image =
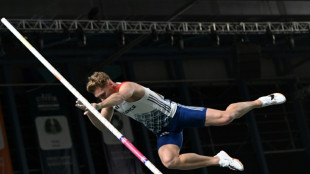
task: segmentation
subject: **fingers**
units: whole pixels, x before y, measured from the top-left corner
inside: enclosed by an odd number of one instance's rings
[[[75,106],[80,109],[85,111],[87,109],[84,105],[76,104]]]
[[[80,100],[77,100],[75,106],[80,109],[86,111],[87,109],[85,105],[83,104],[82,103]]]
[[[80,109],[84,111],[83,115],[84,114],[85,115],[89,115],[87,116],[92,115],[93,115],[88,109],[80,100],[76,100],[76,102],[75,106]],[[97,111],[98,109],[97,103],[91,103],[92,107],[93,106]]]

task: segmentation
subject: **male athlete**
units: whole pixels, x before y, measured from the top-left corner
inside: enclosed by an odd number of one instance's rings
[[[102,72],[96,72],[88,78],[87,91],[91,93],[102,101],[99,103],[92,103],[92,106],[101,111],[102,116],[110,121],[113,115],[114,109],[119,112],[132,118],[141,123],[145,126],[157,136],[157,146],[160,159],[164,166],[170,169],[174,169],[187,170],[210,166],[215,166],[228,167],[233,170],[243,171],[244,167],[238,159],[232,158],[225,152],[221,151],[213,157],[200,155],[193,153],[179,154],[183,140],[183,128],[188,127],[219,126],[227,125],[235,119],[238,119],[253,109],[273,105],[285,103],[286,99],[285,96],[279,93],[275,93],[270,95],[261,97],[256,100],[230,104],[224,111],[209,108],[184,106],[169,100],[151,90],[136,83],[132,82],[114,83],[106,73]],[[83,115],[87,115],[92,123],[101,131],[106,127],[79,101],[77,101],[76,106],[85,111]]]

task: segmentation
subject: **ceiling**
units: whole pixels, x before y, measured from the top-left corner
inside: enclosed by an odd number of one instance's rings
[[[103,0],[55,0],[51,1],[47,0],[42,0],[38,1],[32,0],[25,1],[13,0],[3,0],[0,7],[0,15],[7,18],[40,19],[89,19],[114,20],[151,21],[262,21],[271,20],[276,21],[299,20],[309,20],[309,15],[310,1],[272,1],[266,0],[262,1],[248,0],[238,0],[236,1],[226,0],[150,0],[146,1],[142,0],[115,0],[111,1]]]
[[[150,0],[146,1],[140,0],[116,0],[112,1],[98,0],[59,0],[49,1],[45,0],[37,1],[31,0],[27,1],[9,0],[5,0],[0,7],[0,15],[10,19],[99,19],[103,20],[162,21],[237,21],[237,22],[248,21],[310,21],[310,17],[309,13],[310,5],[310,1],[265,1],[243,0],[236,1],[220,0]],[[164,34],[160,35],[156,42],[152,35],[131,34],[125,35],[125,45],[122,45],[120,36],[116,33],[105,33],[101,34],[91,33],[85,33],[86,44],[83,44],[83,36],[77,32],[72,32],[67,35],[63,33],[41,33],[34,32],[25,34],[28,39],[41,53],[49,58],[56,59],[71,59],[84,61],[86,60],[99,61],[106,60],[101,64],[108,64],[117,60],[121,61],[161,59],[194,58],[200,59],[211,58],[228,58],[232,56],[234,52],[234,45],[239,42],[246,41],[250,41],[259,44],[262,49],[262,53],[264,57],[271,57],[274,55],[292,58],[300,58],[297,63],[308,61],[310,56],[309,50],[310,46],[309,38],[308,34],[298,35],[293,35],[295,49],[291,48],[289,35],[276,35],[276,44],[273,46],[265,35],[247,35],[246,37],[241,34],[237,35],[220,35],[220,46],[215,44],[214,36],[210,35],[190,35],[182,36],[184,48],[180,48],[180,37],[175,34],[173,46],[171,43],[171,36]],[[33,60],[32,55],[8,32],[0,33],[2,38],[0,44],[9,60],[17,59],[21,63],[26,59]]]

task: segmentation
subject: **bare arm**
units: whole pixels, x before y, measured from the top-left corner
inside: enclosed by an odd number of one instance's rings
[[[100,130],[101,131],[102,131],[106,128],[102,122],[95,116],[90,112],[88,110],[87,113],[86,113],[88,117],[94,126]],[[103,108],[101,111],[101,115],[107,119],[109,121],[111,121],[114,111],[115,110],[111,107],[107,108]]]
[[[132,97],[136,89],[135,84],[131,82],[127,82],[129,83],[126,83],[120,88],[118,92],[112,94],[100,103],[92,103],[92,105],[95,109],[100,110],[101,108],[101,115],[105,117],[108,121],[110,121],[113,115],[114,109],[113,111],[113,106],[120,104],[124,101]],[[101,131],[105,129],[105,126],[90,112],[88,110],[80,101],[77,101],[76,107],[77,107],[85,111],[84,114],[85,116],[86,114],[94,126],[101,130]]]
[[[121,104],[124,101],[130,98],[133,94],[135,90],[135,85],[133,83],[129,82],[125,84],[120,88],[119,92],[114,93],[107,98],[103,101],[97,104],[95,108],[99,110],[99,109],[103,108],[110,107]]]
[[[105,128],[104,124],[95,116],[78,100],[77,101],[75,106],[80,109],[85,111],[84,114],[85,116],[86,114],[94,126],[100,130],[101,131],[103,131]],[[107,119],[109,121],[111,121],[114,111],[113,107],[107,107],[109,108],[105,108],[101,109],[101,115]],[[97,103],[92,103],[92,106],[95,106],[96,104]]]

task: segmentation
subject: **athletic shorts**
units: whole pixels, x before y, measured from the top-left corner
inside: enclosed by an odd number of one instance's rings
[[[176,112],[174,116],[166,127],[164,127],[162,131],[160,133],[156,134],[157,138],[157,146],[158,150],[161,146],[168,144],[174,144],[180,147],[180,149],[181,149],[183,141],[183,130],[184,128],[193,127],[204,127],[205,123],[206,113],[207,108],[201,107],[191,107],[178,104]]]

